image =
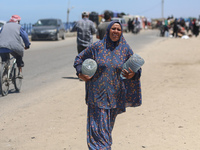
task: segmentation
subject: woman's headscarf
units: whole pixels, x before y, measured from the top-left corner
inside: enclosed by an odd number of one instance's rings
[[[123,28],[120,22],[116,21],[112,21],[108,26],[106,31],[106,35],[104,37],[104,41],[106,38],[107,43],[108,42],[118,43],[123,35]],[[116,23],[118,23],[121,27],[121,32],[122,30],[120,38],[118,41],[114,42],[110,39],[110,31],[111,27]]]
[[[108,25],[106,33],[103,39],[102,40],[104,47],[104,49],[108,49],[108,48],[112,50],[115,49],[122,49],[127,48],[125,49],[130,49],[130,47],[127,43],[123,35],[123,28],[120,22],[118,21],[113,21]],[[121,35],[118,41],[114,42],[110,39],[110,31],[111,27],[116,23],[118,23],[121,27]]]
[[[118,21],[113,21],[108,25],[107,30],[107,32],[105,33],[107,33],[110,40],[111,40],[109,36],[111,27],[116,23],[117,23],[121,26],[122,36],[123,34],[123,28],[120,22]]]

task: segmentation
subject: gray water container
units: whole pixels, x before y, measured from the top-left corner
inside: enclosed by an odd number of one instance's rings
[[[127,69],[125,70],[129,71],[128,67],[129,68],[130,67],[132,71],[136,73],[141,67],[145,62],[144,59],[137,54],[133,54],[123,65],[123,69]],[[120,76],[124,79],[125,79],[122,74],[122,72]]]
[[[130,71],[128,70],[129,66],[134,72],[137,72],[141,67],[144,63],[145,62],[144,59],[137,54],[134,54],[124,63],[123,68],[123,69],[127,69],[125,70]]]
[[[90,58],[89,58],[85,60],[84,61],[82,64],[82,74],[87,75],[91,77],[94,75],[97,69],[97,65],[96,61]]]

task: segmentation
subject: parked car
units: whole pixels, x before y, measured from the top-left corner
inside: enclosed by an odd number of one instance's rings
[[[125,20],[124,18],[111,18],[112,21],[118,21],[122,24],[123,30],[124,32],[128,32],[128,25]]]
[[[5,22],[7,21],[0,20],[0,31],[2,27],[2,26],[7,23]]]
[[[31,33],[31,39],[32,41],[37,40],[59,40],[59,38],[62,38],[64,41],[66,32],[64,25],[60,19],[39,19],[33,26]]]

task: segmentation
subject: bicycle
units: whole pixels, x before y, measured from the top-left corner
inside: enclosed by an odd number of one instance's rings
[[[14,84],[14,85],[16,92],[20,92],[20,91],[22,84],[22,78],[19,78],[17,74],[17,70],[16,59],[13,57],[10,58],[10,54],[8,52],[8,57],[7,61],[3,62],[1,62],[0,79],[0,89],[2,96],[6,96],[8,94],[9,90],[9,86],[12,84]]]

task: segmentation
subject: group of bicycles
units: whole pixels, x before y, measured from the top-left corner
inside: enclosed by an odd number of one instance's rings
[[[10,54],[8,60],[4,61],[6,62],[1,62],[0,65],[1,63],[0,70],[0,91],[2,96],[6,96],[9,92],[10,91],[9,86],[13,84],[16,92],[20,92],[20,91],[22,84],[22,78],[19,78],[17,72],[17,68],[16,59],[13,57],[11,57]]]

